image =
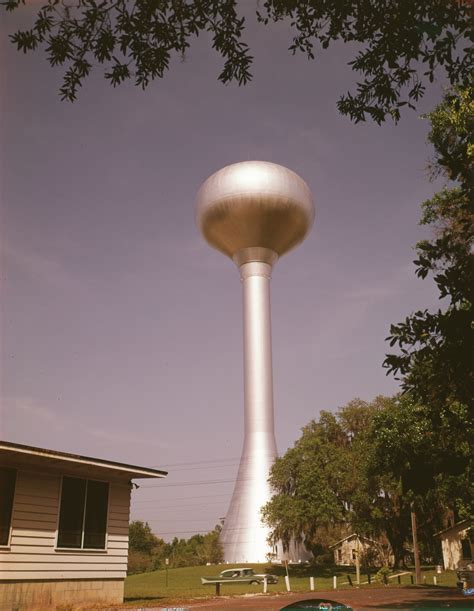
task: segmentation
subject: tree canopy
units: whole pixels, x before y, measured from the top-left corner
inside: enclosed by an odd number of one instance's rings
[[[473,396],[472,345],[472,289],[474,285],[474,256],[473,252],[474,230],[473,215],[474,193],[474,86],[448,92],[443,101],[428,117],[431,122],[429,138],[435,149],[432,170],[435,175],[445,174],[452,183],[423,204],[422,224],[433,228],[433,238],[417,243],[416,275],[420,278],[433,277],[439,292],[439,298],[445,300],[446,307],[435,312],[420,310],[407,317],[404,322],[391,326],[388,341],[399,348],[399,353],[387,355],[383,366],[399,378],[403,389],[428,405],[435,405],[439,408],[455,401],[468,405]]]
[[[192,536],[188,539],[178,539],[176,536],[166,547],[165,552],[170,561],[170,565],[174,567],[178,567],[204,565],[208,563],[217,564],[223,561],[223,548],[219,541],[219,537],[221,530],[221,526],[217,525],[214,529],[205,535],[197,534]]]
[[[130,549],[138,552],[142,552],[146,554],[151,554],[158,548],[164,544],[164,541],[154,535],[148,523],[138,520],[130,522],[129,529],[129,545]]]
[[[403,393],[393,398],[379,398],[370,404],[355,400],[334,414],[324,412],[302,429],[302,436],[288,452],[274,464],[270,478],[275,494],[263,511],[264,518],[272,529],[272,536],[287,545],[291,538],[302,540],[315,552],[318,543],[327,539],[326,533],[337,526],[377,537],[384,536],[390,543],[397,564],[402,563],[410,532],[410,510],[416,509],[422,552],[433,560],[439,552],[434,546],[433,533],[445,526],[447,517],[470,518],[473,512],[473,449],[472,292],[474,285],[473,215],[474,193],[474,86],[447,90],[441,104],[427,116],[431,123],[429,138],[435,150],[431,169],[434,176],[445,175],[451,183],[422,205],[422,223],[432,228],[433,236],[417,244],[416,274],[421,278],[433,277],[445,307],[434,312],[420,310],[406,317],[404,322],[392,325],[388,342],[399,351],[386,357],[383,365],[400,380]]]
[[[153,534],[152,530],[148,523],[138,520],[134,520],[129,525],[129,541],[128,570],[129,574],[133,574],[155,569],[159,567],[165,547],[165,541]]]
[[[387,433],[391,427],[394,442],[402,448],[400,432],[405,425],[404,434],[414,434],[411,445],[412,457],[401,463],[393,456],[393,465],[412,464],[404,475],[405,487],[414,493],[423,492],[428,480],[437,481],[437,485],[445,488],[446,496],[457,500],[458,508],[467,514],[472,503],[469,482],[473,467],[472,461],[474,428],[472,405],[474,372],[472,368],[474,260],[474,142],[474,89],[473,85],[448,91],[441,104],[427,116],[431,123],[429,138],[435,150],[432,166],[432,173],[445,175],[451,182],[424,204],[421,223],[432,228],[434,236],[417,244],[416,275],[421,278],[433,277],[440,297],[446,305],[434,312],[420,310],[406,317],[402,323],[391,325],[388,341],[399,349],[397,353],[387,355],[383,365],[400,380],[403,389],[419,407],[412,414],[414,423],[420,430],[411,429],[407,418],[404,423],[384,422]],[[421,429],[425,429],[425,436],[419,437]],[[425,473],[423,484],[421,473]]]
[[[223,550],[219,540],[221,526],[217,525],[213,530],[205,534],[196,534],[187,539],[179,539],[175,537],[171,543],[167,543],[162,539],[153,534],[152,530],[148,523],[136,519],[129,524],[129,547],[128,570],[129,574],[138,573],[163,568],[167,559],[170,566],[175,567],[192,566],[209,563],[220,563],[223,559]]]
[[[394,566],[403,567],[411,552],[411,507],[415,499],[418,522],[418,534],[423,557],[431,562],[439,560],[440,549],[432,534],[444,527],[458,501],[445,493],[455,488],[445,480],[436,479],[441,467],[437,445],[439,438],[432,431],[429,411],[406,395],[391,397],[378,397],[371,402],[354,399],[335,413],[323,412],[302,429],[302,434],[291,449],[275,462],[269,479],[275,494],[263,510],[263,518],[270,527],[272,542],[281,541],[286,548],[292,539],[303,542],[317,562],[331,561],[328,546],[354,532],[379,542],[378,550],[372,560],[379,565],[388,563],[391,554]],[[463,473],[463,484],[468,488],[467,473]],[[458,486],[461,497],[467,493]]]
[[[435,71],[440,67],[451,84],[467,84],[473,67],[471,10],[467,3],[445,0],[353,0],[346,2],[327,0],[267,0],[257,7],[255,18],[265,25],[285,20],[293,33],[288,47],[291,53],[301,52],[311,59],[337,41],[351,44],[355,54],[349,64],[359,79],[355,91],[343,93],[337,102],[338,110],[356,122],[370,118],[380,123],[388,117],[398,120],[402,106],[414,107],[425,91],[427,81],[433,81]],[[42,47],[51,66],[64,65],[65,71],[60,93],[62,99],[74,101],[84,80],[95,66],[103,64],[105,77],[114,87],[131,78],[139,87],[146,88],[150,82],[165,75],[173,56],[186,56],[194,37],[206,35],[225,63],[218,77],[224,84],[234,81],[243,86],[251,80],[252,54],[245,38],[246,20],[237,0],[54,0],[44,1],[31,28],[15,32],[10,38],[19,50],[26,52]],[[17,10],[27,0],[2,0],[7,11]]]
[[[369,471],[370,458],[374,450],[374,443],[370,436],[374,418],[380,411],[390,411],[396,406],[395,399],[378,397],[369,403],[356,398],[335,413],[322,411],[318,420],[313,420],[302,429],[302,435],[283,457],[277,459],[271,471],[270,482],[275,493],[271,500],[263,509],[263,517],[272,530],[272,541],[281,541],[286,547],[292,539],[302,541],[315,557],[323,557],[328,545],[354,531],[374,537],[380,537],[389,542],[397,565],[404,561],[404,548],[409,532],[409,507],[403,498],[399,479],[381,471]]]

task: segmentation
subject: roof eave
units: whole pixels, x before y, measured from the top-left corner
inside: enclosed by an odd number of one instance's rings
[[[161,470],[154,469],[112,461],[55,451],[10,442],[0,441],[0,451],[3,450],[26,456],[34,456],[40,458],[62,461],[66,464],[74,464],[98,468],[108,470],[112,470],[117,473],[122,473],[132,479],[151,478],[163,478],[167,476],[169,472]]]

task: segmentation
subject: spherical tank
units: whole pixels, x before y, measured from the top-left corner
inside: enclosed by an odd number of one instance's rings
[[[260,161],[246,161],[227,166],[212,175],[202,184],[197,196],[197,224],[207,242],[212,246],[233,259],[239,264],[240,253],[247,249],[260,249],[273,252],[278,258],[302,241],[308,232],[314,220],[314,205],[311,193],[305,181],[292,171],[282,166],[273,163]]]

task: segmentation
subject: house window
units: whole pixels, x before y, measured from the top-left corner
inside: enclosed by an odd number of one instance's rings
[[[16,470],[9,468],[0,468],[0,545],[5,546],[9,544],[11,524],[13,503],[14,497],[16,478]]]
[[[461,540],[462,555],[462,559],[465,560],[470,560],[472,559],[471,548],[471,544],[470,539],[466,538]]]
[[[97,549],[105,549],[109,484],[104,482],[63,476],[57,547],[62,548]]]
[[[356,551],[356,549],[352,549],[351,552],[351,554],[352,560],[356,560],[357,556]]]

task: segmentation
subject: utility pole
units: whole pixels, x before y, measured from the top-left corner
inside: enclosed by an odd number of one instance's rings
[[[417,522],[414,504],[413,500],[410,505],[412,531],[413,547],[415,567],[415,582],[418,586],[422,580],[421,575],[421,571],[419,550],[417,532]]]
[[[357,534],[356,543],[356,556],[355,560],[356,572],[356,581],[357,585],[360,585],[360,544],[359,537]]]

